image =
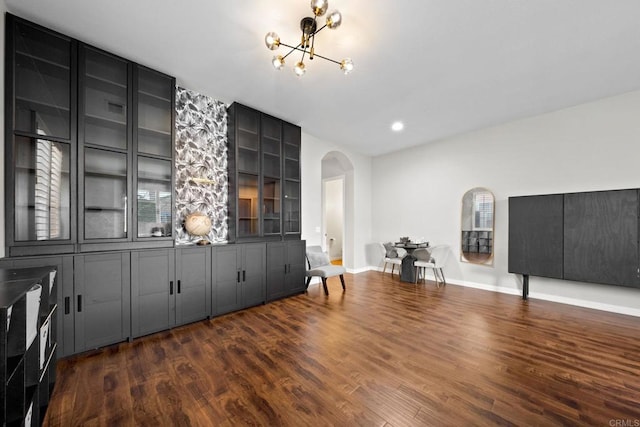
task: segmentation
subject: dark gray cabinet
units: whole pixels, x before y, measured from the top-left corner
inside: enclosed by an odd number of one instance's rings
[[[595,283],[632,287],[640,287],[640,257],[639,244],[640,198],[638,189],[618,190],[518,197],[509,198],[509,272],[524,274],[523,297],[528,291],[528,276],[532,275]]]
[[[5,149],[6,191],[5,201],[7,208],[6,236],[7,252],[10,256],[46,255],[146,248],[173,247],[173,160],[175,79],[7,13]]]
[[[274,242],[267,243],[267,259],[266,263],[267,273],[267,300],[269,301],[299,293],[305,291],[305,246],[306,242],[302,240],[292,240],[294,241]]]
[[[78,255],[74,257],[74,281],[75,353],[123,341],[129,338],[131,329],[130,316],[131,311],[130,296],[130,252],[115,252],[109,253]]]
[[[131,253],[132,301],[132,313],[131,318],[132,336],[137,337],[168,329],[175,324],[175,299],[176,285],[174,279],[175,275],[174,250],[154,250],[152,251],[135,251]]]
[[[80,243],[126,241],[129,236],[131,211],[130,201],[131,187],[131,84],[132,63],[103,51],[81,43],[79,47],[79,113],[78,128],[79,150],[79,189],[78,193],[79,217],[78,233]]]
[[[56,254],[73,252],[76,241],[75,195],[76,181],[76,81],[75,68],[77,43],[72,39],[7,13],[6,26],[5,106],[5,176],[6,236],[7,254],[14,256],[34,254]]]
[[[80,251],[173,246],[172,234],[173,212],[173,148],[174,92],[175,82],[173,78],[81,43],[80,47],[79,160],[78,166],[80,183],[78,191]]]
[[[266,299],[265,278],[266,248],[265,243],[245,243],[247,244],[228,245],[215,247],[213,256],[214,264],[213,268],[215,280],[213,302],[214,314],[221,314],[264,303]]]
[[[228,110],[229,172],[229,212],[230,218],[229,227],[230,239],[240,242],[245,241],[295,239],[300,239],[300,153],[301,129],[297,126],[238,103],[233,103]]]
[[[172,234],[173,222],[174,166],[175,79],[174,78],[136,64],[134,68],[134,91],[133,95],[134,109],[133,119],[134,125],[134,162],[133,166],[135,179],[134,192],[131,199],[135,201],[133,218],[134,240],[160,244],[171,245],[173,241]]]
[[[177,288],[176,301],[176,323],[180,325],[198,321],[211,316],[212,272],[212,247],[189,247],[176,249],[175,253],[176,259],[176,284]]]
[[[204,319],[210,316],[211,286],[211,247],[195,248],[188,248],[141,251],[135,251],[131,253],[132,329],[132,337],[138,337],[180,325]]]
[[[638,247],[638,190],[625,190],[564,194],[564,279],[627,286],[639,286],[638,271],[639,266]]]
[[[509,272],[554,278],[563,278],[563,238],[564,198],[562,194],[516,197],[509,198],[509,221],[508,268]]]
[[[282,128],[283,134],[283,175],[284,179],[283,194],[283,232],[286,237],[294,237],[299,239],[301,234],[301,168],[300,163],[301,141],[301,128],[286,122],[283,122]]]

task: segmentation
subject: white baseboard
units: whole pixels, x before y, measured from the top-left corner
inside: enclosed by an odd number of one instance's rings
[[[529,298],[536,299],[593,309],[621,314],[640,317],[640,309],[596,302],[535,292],[529,292]],[[513,295],[521,295],[521,290],[505,287],[447,278],[447,284],[450,284]],[[377,271],[382,272],[383,268],[379,267],[370,266],[360,271]]]

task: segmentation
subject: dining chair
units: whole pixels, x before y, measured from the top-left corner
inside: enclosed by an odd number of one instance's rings
[[[342,265],[332,265],[328,254],[322,250],[321,246],[308,246],[306,249],[307,268],[306,273],[306,285],[307,289],[313,276],[321,277],[325,295],[329,295],[327,284],[327,278],[337,276],[339,276],[343,290],[344,292],[346,290],[344,277],[346,270]]]
[[[414,262],[414,266],[416,269],[416,284],[420,272],[422,272],[422,277],[424,281],[426,278],[425,272],[427,268],[431,268],[433,270],[436,286],[439,287],[439,282],[441,281],[443,285],[446,285],[446,281],[443,270],[449,255],[450,249],[448,245],[437,245],[430,248],[424,248],[416,249],[412,255],[418,259]]]
[[[406,251],[400,248],[395,248],[391,242],[386,243],[381,243],[379,244],[384,254],[384,258],[383,273],[385,273],[388,264],[390,264],[392,269],[391,274],[393,277],[395,266],[398,266],[398,274],[400,275],[403,256],[406,255]]]

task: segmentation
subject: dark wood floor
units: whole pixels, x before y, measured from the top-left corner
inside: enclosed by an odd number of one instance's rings
[[[640,319],[537,300],[522,301],[519,297],[449,285],[437,289],[433,283],[409,285],[375,271],[347,277],[347,292],[342,294],[338,279],[330,279],[328,298],[316,285],[307,294],[176,329],[58,362],[58,381],[45,422],[49,426],[98,425],[162,426],[167,425],[363,426],[466,425],[578,425],[617,426],[640,420]]]

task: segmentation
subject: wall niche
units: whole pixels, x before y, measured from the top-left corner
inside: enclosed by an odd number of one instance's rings
[[[227,108],[224,103],[184,88],[176,86],[176,138],[175,181],[176,203],[175,237],[176,244],[192,244],[202,239],[206,239],[213,243],[226,242],[228,238],[228,171],[227,126]],[[190,236],[183,226],[187,214],[200,212],[208,216],[212,222],[211,230],[207,236]]]

